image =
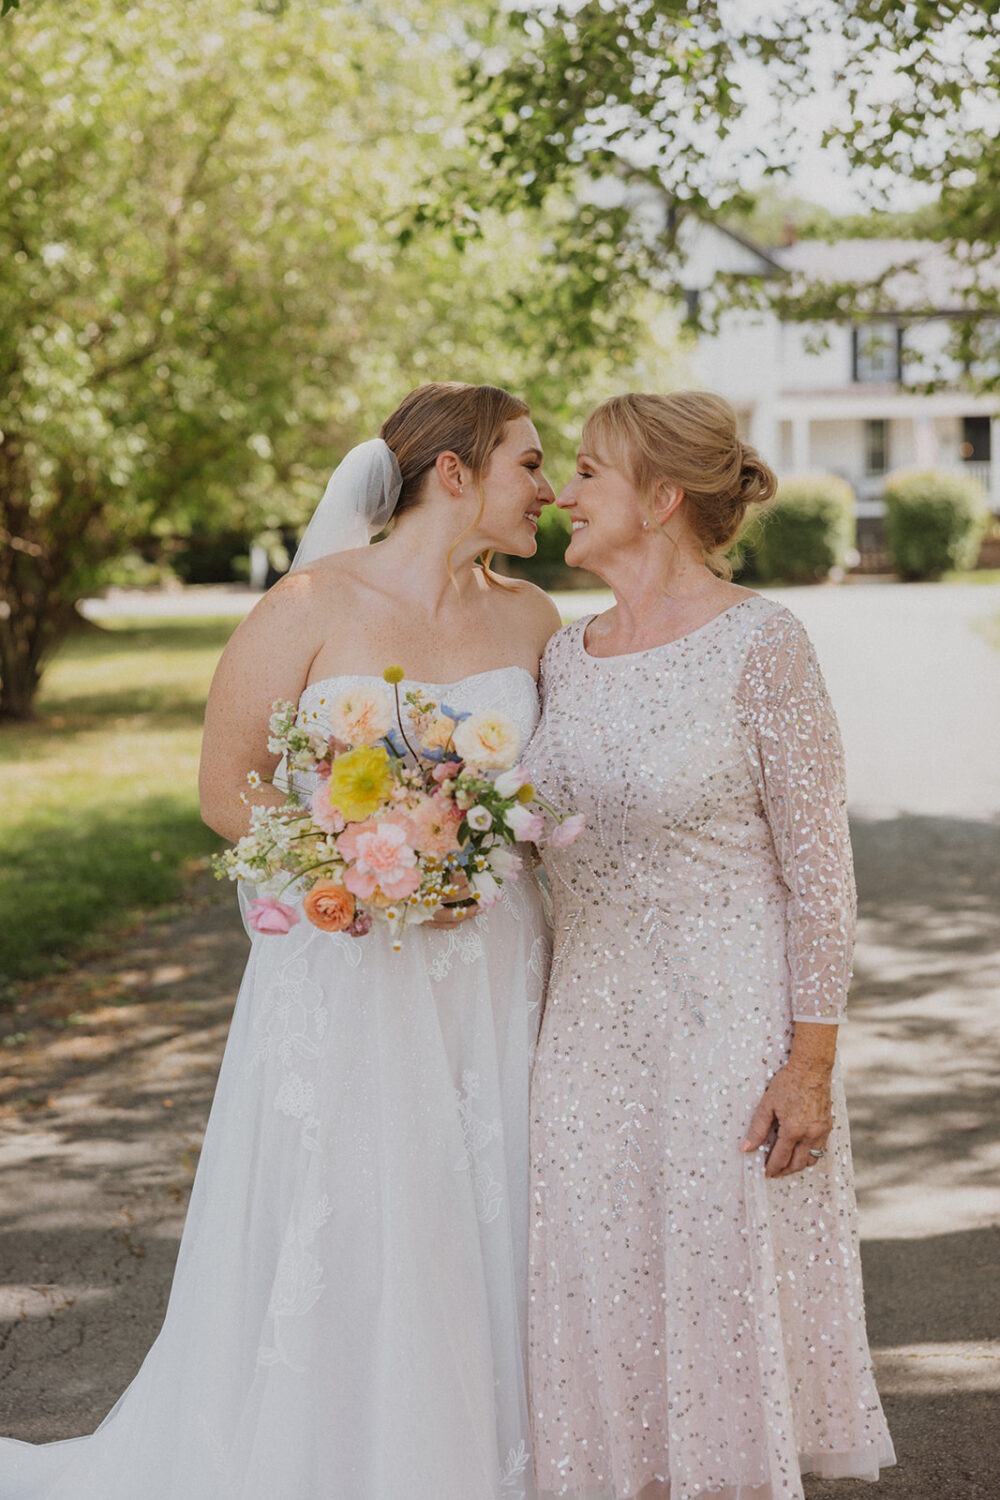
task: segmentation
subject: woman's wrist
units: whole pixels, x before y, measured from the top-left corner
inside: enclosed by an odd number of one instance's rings
[[[786,1066],[794,1072],[815,1077],[826,1078],[831,1074],[835,1063],[838,1027],[834,1025],[795,1021],[792,1044]]]

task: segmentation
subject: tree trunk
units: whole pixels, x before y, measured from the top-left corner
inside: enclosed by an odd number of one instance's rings
[[[50,601],[41,608],[24,607],[24,601],[8,597],[0,600],[0,723],[25,721],[34,717],[34,702],[45,664],[52,652],[71,631],[77,618],[75,608],[60,600]]]
[[[71,630],[77,618],[73,597],[67,597],[72,538],[48,534],[44,526],[31,515],[29,479],[21,445],[14,433],[0,434],[0,722],[29,720],[33,715],[35,698],[47,658]],[[82,527],[76,537],[82,541]]]

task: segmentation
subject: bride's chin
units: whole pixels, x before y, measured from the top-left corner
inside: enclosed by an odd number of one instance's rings
[[[537,539],[533,535],[530,539],[523,537],[511,538],[503,546],[497,550],[506,555],[526,558],[534,556],[537,550]]]

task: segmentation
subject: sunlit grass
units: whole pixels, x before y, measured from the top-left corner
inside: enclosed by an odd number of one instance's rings
[[[46,674],[35,723],[0,729],[0,982],[64,967],[88,940],[110,925],[174,898],[185,875],[219,843],[199,818],[196,781],[204,701],[215,663],[236,622],[230,619],[117,621],[86,631],[68,643]]]

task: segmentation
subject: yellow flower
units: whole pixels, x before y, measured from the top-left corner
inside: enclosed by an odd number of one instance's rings
[[[333,763],[328,784],[329,801],[337,807],[347,822],[360,822],[373,815],[389,796],[394,784],[386,749],[379,747],[359,747],[338,757]]]
[[[392,684],[396,684],[404,680],[405,675],[404,670],[401,666],[395,665],[390,665],[385,668],[383,672],[383,677],[386,682]]]

